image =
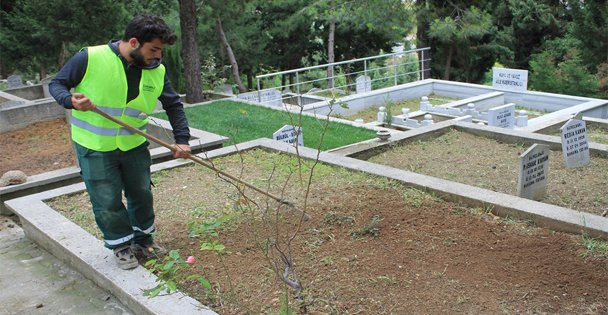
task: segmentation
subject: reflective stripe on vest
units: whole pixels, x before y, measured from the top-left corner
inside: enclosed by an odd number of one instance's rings
[[[83,120],[79,119],[75,117],[71,117],[71,124],[75,126],[83,129],[100,136],[117,136],[117,129],[113,128],[106,128],[93,125]],[[119,135],[132,135],[137,133],[125,128],[120,128],[118,132]],[[147,129],[147,124],[143,126],[136,129],[138,129],[145,132]]]
[[[153,69],[142,69],[139,92],[136,98],[125,104],[127,97],[127,81],[124,67],[121,58],[106,45],[88,47],[88,60],[87,69],[81,83],[75,88],[76,92],[84,93],[101,110],[135,128],[143,131],[147,130],[148,116],[155,109],[157,100],[162,92],[164,85],[165,68],[162,64]],[[131,131],[93,112],[72,110],[72,138],[76,143],[93,150],[105,152],[117,149],[125,151],[135,148],[146,141],[145,137]]]

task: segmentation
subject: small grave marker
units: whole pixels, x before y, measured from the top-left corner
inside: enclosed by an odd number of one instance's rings
[[[8,88],[18,88],[24,86],[22,79],[23,78],[19,75],[12,75],[7,78]]]
[[[285,125],[273,134],[273,139],[279,141],[285,142],[291,144],[300,146],[304,146],[303,137],[303,133],[301,127],[297,128],[291,125]]]
[[[586,123],[584,120],[574,118],[569,120],[560,128],[562,145],[562,151],[565,162],[567,168],[574,168],[587,165],[590,163],[590,157],[587,134]]]
[[[498,127],[504,128],[513,129],[515,125],[515,104],[508,104],[492,108],[488,110],[488,125]]]
[[[534,144],[525,152],[519,157],[518,195],[518,196],[529,199],[540,200],[546,195],[546,190],[548,179],[549,156],[550,150],[548,145]]]
[[[356,92],[357,94],[362,93],[369,92],[372,90],[371,85],[371,78],[368,76],[364,75],[356,78]]]
[[[282,100],[282,96],[281,92],[275,89],[267,89],[269,90],[257,91],[242,93],[238,94],[237,98],[245,100],[254,102],[258,102],[269,105],[274,106],[283,106]]]
[[[493,68],[493,87],[499,89],[515,91],[527,91],[528,72],[527,70],[523,70],[504,68]]]

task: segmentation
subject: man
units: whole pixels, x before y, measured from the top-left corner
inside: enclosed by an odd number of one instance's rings
[[[176,146],[174,157],[186,157],[190,150],[188,143],[190,136],[187,121],[179,95],[174,90],[160,61],[165,44],[173,44],[177,38],[161,18],[154,16],[138,16],[129,23],[121,40],[111,40],[108,44],[85,48],[72,57],[49,84],[50,94],[65,108],[72,109],[71,132],[82,176],[89,194],[97,224],[103,234],[106,248],[113,249],[117,264],[124,269],[131,269],[139,266],[135,254],[139,251],[146,256],[155,256],[163,253],[164,249],[153,241],[152,234],[155,230],[150,171],[151,160],[146,139],[90,110],[95,107],[140,130],[145,130],[148,120],[147,115],[153,112],[159,99],[172,125]],[[122,203],[123,190],[128,206]],[[74,93],[69,92],[74,87]]]

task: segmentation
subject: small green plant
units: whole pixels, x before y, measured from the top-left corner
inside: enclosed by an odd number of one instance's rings
[[[608,242],[599,239],[595,239],[589,236],[588,233],[582,233],[582,243],[586,250],[582,255],[584,257],[597,256],[601,257],[608,258]]]
[[[413,188],[409,188],[403,193],[403,197],[406,204],[411,206],[415,208],[419,208],[423,205],[425,201],[430,199],[430,196],[426,193],[425,192],[418,189]]]
[[[222,254],[225,250],[225,246],[216,239],[219,235],[218,231],[224,224],[228,222],[234,218],[234,214],[226,214],[220,217],[212,219],[206,222],[200,223],[191,222],[187,224],[190,231],[189,237],[202,237],[202,240],[200,244],[200,251],[209,251],[214,252],[218,254]]]
[[[384,105],[385,109],[385,114],[383,123],[384,123],[389,126],[390,126],[392,122],[393,114],[392,114],[394,110],[395,104],[394,102],[389,100],[390,101],[386,101]]]
[[[356,239],[362,238],[369,235],[374,237],[378,236],[380,232],[378,228],[375,226],[384,219],[379,215],[374,215],[369,223],[363,226],[361,229],[354,231],[351,232],[351,236]]]
[[[186,261],[182,258],[177,250],[171,250],[168,255],[161,260],[155,259],[150,260],[144,265],[157,275],[156,281],[158,284],[153,288],[144,290],[144,296],[151,298],[156,297],[164,291],[167,294],[171,294],[177,292],[177,283],[183,280],[188,281],[196,280],[207,290],[211,290],[211,284],[207,279],[197,274],[193,274],[187,277],[182,276],[187,272],[180,272],[180,270],[190,268],[195,261],[193,256],[190,256]]]
[[[328,212],[324,217],[324,222],[328,224],[341,224],[347,222],[352,222],[354,221],[354,217],[347,215],[345,215],[339,214],[333,211]]]

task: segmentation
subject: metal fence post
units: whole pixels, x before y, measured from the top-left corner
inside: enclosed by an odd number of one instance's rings
[[[425,55],[425,50],[422,50],[421,53],[422,60],[421,61],[421,80],[424,80],[425,78],[425,61],[424,63],[425,58],[424,53]]]
[[[394,75],[394,85],[396,86],[398,82],[397,81],[397,69],[398,71],[396,60],[396,55],[393,55],[393,59]]]
[[[258,102],[262,103],[261,102],[261,91],[260,80],[261,79],[257,78],[257,82],[258,98]]]
[[[302,106],[301,101],[301,96],[299,82],[299,72],[296,72],[296,84],[297,102],[298,106]]]

